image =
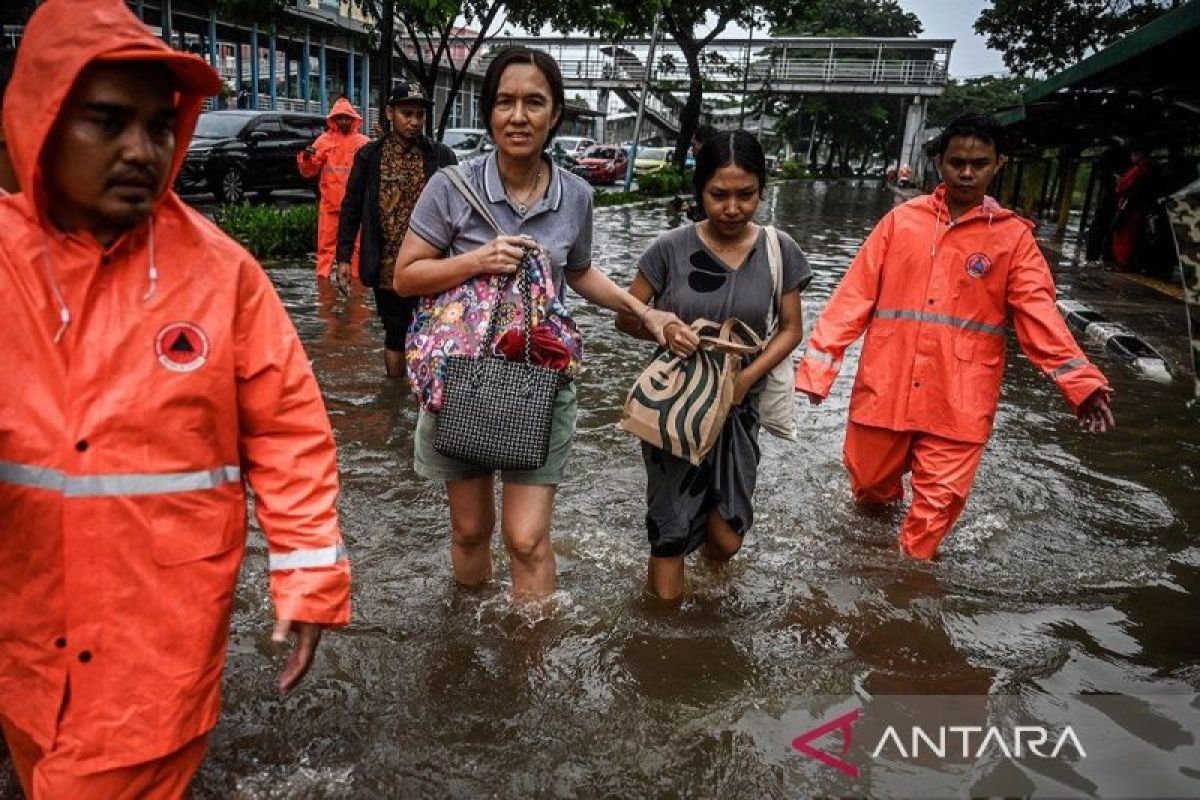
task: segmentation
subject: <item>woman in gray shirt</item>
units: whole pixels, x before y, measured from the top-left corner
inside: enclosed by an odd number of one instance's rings
[[[636,298],[677,314],[682,321],[669,324],[664,335],[671,350],[691,356],[697,344],[695,335],[685,324],[701,318],[719,322],[736,317],[764,337],[775,294],[767,253],[765,231],[753,222],[766,181],[766,161],[761,145],[751,133],[740,131],[717,134],[703,145],[697,155],[694,186],[697,202],[703,204],[706,220],[661,234],[639,260],[639,271],[630,291]],[[648,585],[658,597],[674,600],[682,595],[685,556],[703,546],[706,557],[720,563],[736,555],[753,520],[752,498],[757,476],[759,419],[755,401],[767,373],[795,350],[803,335],[800,294],[812,276],[804,254],[790,236],[779,231],[783,287],[778,330],[761,353],[740,372],[735,389],[735,404],[713,449],[699,466],[643,442],[643,457],[647,474],[647,529],[651,547]],[[633,315],[618,315],[618,329],[641,338],[651,338]]]
[[[583,180],[554,166],[542,151],[560,124],[565,103],[562,77],[555,61],[544,53],[514,46],[495,56],[485,74],[480,96],[481,114],[498,150],[466,166],[467,174],[502,229],[511,234],[498,237],[443,173],[430,179],[415,207],[396,263],[394,290],[401,295],[435,295],[481,275],[514,274],[526,244],[531,238],[548,250],[559,297],[565,284],[589,301],[640,320],[656,341],[663,342],[664,327],[678,318],[631,296],[591,264],[592,202],[590,189]],[[556,488],[564,476],[576,420],[575,388],[570,384],[558,392],[554,409],[548,460],[543,467],[530,471],[501,473],[504,482],[501,528],[511,564],[513,597],[538,598],[553,593],[556,583],[555,558],[549,535]],[[422,408],[414,439],[414,467],[421,476],[446,483],[452,530],[451,553],[455,579],[463,585],[479,585],[492,574],[490,542],[496,520],[492,472],[439,454],[434,448],[435,415]]]

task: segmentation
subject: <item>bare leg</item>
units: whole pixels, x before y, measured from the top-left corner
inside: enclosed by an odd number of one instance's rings
[[[717,510],[713,509],[709,511],[707,518],[707,537],[703,549],[705,557],[711,561],[719,564],[727,561],[737,554],[742,545],[743,539],[720,515]]]
[[[648,565],[648,582],[650,590],[660,599],[669,601],[679,599],[683,592],[685,557],[681,555],[670,557],[650,557]]]
[[[477,586],[487,581],[492,575],[492,563],[490,542],[495,523],[495,512],[493,496],[493,480],[491,476],[480,478],[447,482],[446,486],[449,503],[452,533],[451,552],[455,581],[466,586]]]
[[[385,365],[386,373],[389,378],[397,379],[404,376],[405,366],[405,355],[404,351],[397,351],[385,349]]]
[[[517,599],[536,599],[550,595],[556,589],[556,562],[550,539],[550,530],[556,486],[505,483],[503,490],[502,532],[511,563],[513,582],[513,596]]]

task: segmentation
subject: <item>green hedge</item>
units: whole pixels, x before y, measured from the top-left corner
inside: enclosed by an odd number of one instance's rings
[[[672,196],[679,193],[685,187],[685,181],[683,173],[674,167],[667,167],[656,172],[643,175],[637,178],[638,187],[641,194],[648,196]]]
[[[602,207],[620,205],[631,203],[639,200],[646,199],[638,192],[634,191],[628,192],[621,191],[619,192],[595,192],[593,195],[593,205],[596,207]]]
[[[317,237],[317,208],[315,204],[280,207],[245,203],[221,206],[214,214],[214,220],[223,230],[242,244],[257,258],[299,257],[315,252]]]
[[[807,177],[808,171],[806,165],[800,161],[794,159],[783,162],[781,166],[782,177],[790,179],[801,178]]]

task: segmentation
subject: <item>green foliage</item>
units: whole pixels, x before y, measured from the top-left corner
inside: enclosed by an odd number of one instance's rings
[[[622,205],[638,201],[644,199],[641,193],[635,191],[627,192],[622,191],[618,192],[595,192],[593,196],[593,203],[594,207],[602,207]]]
[[[243,203],[235,205],[224,205],[215,212],[214,219],[218,226],[244,246],[257,258],[297,257],[306,255],[315,251],[317,236],[317,209],[315,204],[280,207]]]
[[[944,95],[931,99],[928,114],[928,126],[941,128],[954,119],[968,112],[994,113],[1002,109],[1019,104],[1021,95],[1033,82],[1029,79],[1011,76],[998,77],[984,76],[984,77],[961,80],[953,80],[948,84]]]
[[[792,159],[782,163],[781,168],[782,176],[787,179],[795,179],[807,177],[808,171],[807,166],[797,159]]]
[[[991,0],[991,7],[982,11],[974,26],[976,32],[987,37],[987,46],[1001,52],[1006,66],[1019,75],[1058,72],[1181,4],[1181,0]]]
[[[922,25],[916,14],[904,11],[896,0],[825,0],[819,3],[794,3],[784,6],[785,12],[772,20],[777,27],[773,35],[904,37],[915,36],[922,32]]]
[[[656,172],[638,176],[637,181],[640,193],[649,197],[670,196],[679,192],[685,185],[684,175],[679,169],[672,167],[666,167]]]

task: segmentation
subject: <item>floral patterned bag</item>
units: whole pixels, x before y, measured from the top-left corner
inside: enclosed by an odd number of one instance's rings
[[[447,357],[457,355],[476,356],[486,336],[492,308],[500,315],[498,327],[501,337],[505,331],[524,328],[524,310],[516,281],[506,281],[504,275],[478,275],[435,296],[422,296],[407,335],[406,360],[409,383],[424,409],[437,413],[443,406]],[[520,268],[528,269],[532,299],[532,328],[543,324],[570,352],[570,363],[564,374],[569,380],[577,377],[582,368],[583,350],[581,334],[556,294],[548,252],[540,246],[527,248]],[[503,232],[461,167],[451,166],[442,170],[471,205],[500,236]]]

